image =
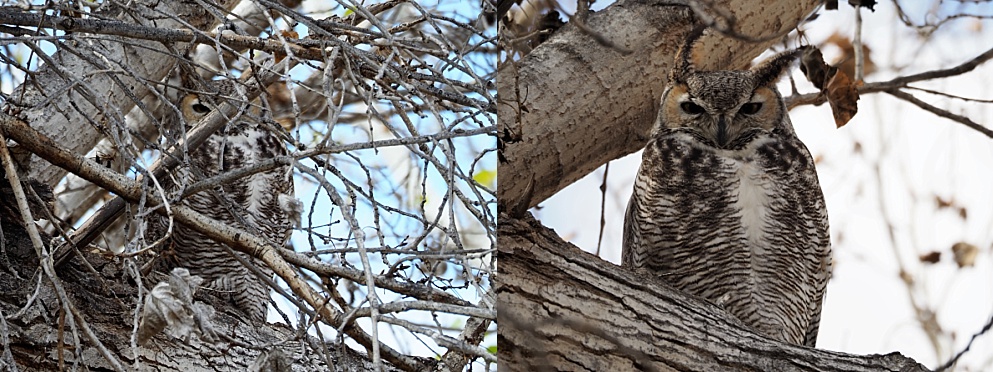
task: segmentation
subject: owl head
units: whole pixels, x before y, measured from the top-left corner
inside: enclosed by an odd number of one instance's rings
[[[186,125],[191,126],[195,124],[215,110],[224,102],[240,105],[245,101],[245,88],[239,85],[236,81],[228,80],[216,80],[205,83],[201,91],[188,93],[181,100],[178,106]],[[242,121],[259,117],[261,109],[257,99],[249,105],[242,107],[242,111],[236,114],[237,121]]]
[[[792,132],[785,105],[774,83],[799,55],[800,49],[781,53],[748,70],[734,71],[698,71],[693,65],[690,57],[693,43],[702,33],[703,29],[699,28],[693,31],[677,54],[676,61],[670,74],[668,87],[663,93],[656,131],[671,129],[687,132],[705,144],[721,149],[738,149],[747,144],[756,134],[772,131],[777,128]]]

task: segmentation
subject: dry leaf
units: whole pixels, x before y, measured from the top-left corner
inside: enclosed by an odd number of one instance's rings
[[[979,249],[974,245],[960,241],[952,246],[952,251],[956,262],[960,268],[968,266],[974,266],[976,257],[978,256]]]
[[[953,200],[948,200],[944,199],[941,197],[936,195],[935,197],[935,201],[937,205],[938,209],[941,209],[950,207],[956,204],[954,202]]]
[[[195,302],[193,297],[204,280],[198,276],[191,275],[186,268],[177,268],[172,270],[167,280],[157,283],[150,293],[146,294],[142,315],[137,332],[137,344],[142,345],[154,336],[164,330],[171,336],[187,340],[193,339],[207,341],[215,339],[213,328],[209,321],[213,316],[214,309],[200,302]]]
[[[855,64],[854,45],[848,37],[835,32],[825,40],[824,45],[833,44],[841,50],[841,54],[832,61],[832,65],[845,72],[851,77],[855,76]],[[877,68],[871,57],[871,49],[867,46],[864,39],[862,44],[863,62],[863,76],[867,76],[875,72]]]
[[[826,82],[830,77],[834,75],[837,69],[826,64],[823,60],[821,51],[815,47],[808,47],[802,52],[800,68],[801,70],[812,84],[819,89],[823,90]]]
[[[942,253],[937,251],[933,251],[919,256],[919,260],[924,263],[933,264],[939,262]]]
[[[826,89],[822,90],[826,95],[834,116],[837,128],[839,128],[847,124],[858,111],[858,107],[857,102],[859,98],[857,87],[851,79],[843,72],[839,70],[834,75],[828,82]]]
[[[821,89],[822,94],[826,95],[838,128],[843,127],[856,114],[858,109],[857,102],[859,98],[857,88],[853,81],[845,73],[834,67],[824,63],[820,50],[815,47],[807,47],[801,58],[801,69],[814,86]]]

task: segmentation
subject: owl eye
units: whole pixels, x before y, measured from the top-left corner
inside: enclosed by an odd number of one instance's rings
[[[751,115],[757,113],[762,107],[762,103],[758,102],[745,103],[740,109],[739,112],[746,115]]]
[[[688,114],[693,115],[698,115],[703,113],[706,111],[702,107],[694,103],[686,101],[680,104],[682,111]]]
[[[209,112],[210,112],[210,108],[205,105],[201,103],[195,103],[197,104],[193,104],[191,108],[197,113],[201,114],[205,114]]]

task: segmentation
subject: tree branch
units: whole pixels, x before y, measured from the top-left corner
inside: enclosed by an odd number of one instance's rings
[[[857,92],[861,95],[872,93],[885,92],[937,115],[963,124],[993,139],[993,130],[973,121],[967,117],[951,113],[916,98],[910,94],[898,89],[903,88],[908,88],[908,84],[916,82],[956,76],[972,71],[977,67],[993,58],[993,48],[976,57],[957,66],[945,69],[929,71],[892,79],[888,81],[869,83],[859,87]],[[819,105],[827,101],[827,97],[820,93],[810,93],[808,94],[795,94],[784,99],[789,109],[808,104]],[[948,95],[940,92],[924,90],[934,94]],[[960,97],[954,98],[966,99]]]
[[[522,370],[548,368],[586,370],[600,370],[606,365],[615,370],[666,370],[699,371],[721,370],[798,371],[927,371],[923,366],[899,354],[859,356],[781,343],[756,334],[723,310],[703,300],[675,290],[656,278],[647,277],[606,262],[561,240],[555,232],[541,225],[530,216],[515,220],[504,214],[498,229],[498,245],[501,274],[497,283],[500,357],[501,363]]]
[[[910,94],[896,89],[892,89],[884,92],[911,103],[940,117],[946,118],[960,123],[985,135],[988,137],[993,138],[993,130],[973,121],[969,118],[964,116],[955,114],[943,109],[934,106],[917,98]]]
[[[521,60],[505,63],[500,69],[497,82],[500,101],[498,107],[500,160],[501,178],[498,198],[505,210],[515,209],[509,203],[521,204],[523,209],[533,207],[608,161],[638,151],[647,143],[647,133],[657,117],[659,98],[666,84],[665,77],[678,46],[694,24],[693,11],[684,6],[655,0],[622,0],[599,12],[590,15],[584,23],[589,32],[568,24]],[[778,34],[793,29],[819,5],[819,1],[775,1],[762,3],[763,10],[757,10],[754,2],[739,0],[724,0],[706,4],[710,13],[732,15],[721,19],[736,21],[731,29],[742,35],[761,35]],[[749,43],[715,33],[704,35],[695,48],[701,58],[700,65],[710,69],[744,67],[773,42]],[[592,39],[592,32],[633,53],[623,54]],[[534,183],[528,193],[528,183]]]
[[[279,254],[277,248],[270,246],[260,238],[242,229],[220,223],[182,205],[173,205],[171,209],[173,219],[234,249],[260,259],[288,284],[294,293],[319,312],[324,320],[333,326],[340,327],[360,344],[371,349],[372,344],[367,335],[354,323],[344,324],[342,314],[334,308],[327,306],[322,296],[309,286]],[[144,193],[139,184],[117,173],[111,171],[88,159],[68,151],[39,133],[22,121],[4,114],[0,113],[0,129],[9,137],[28,150],[53,164],[57,165],[117,194],[130,202],[135,203],[144,197],[149,205],[161,205],[163,200],[153,193]],[[386,360],[406,370],[422,370],[426,366],[417,359],[400,353],[385,345],[378,345]],[[166,214],[165,208],[155,208],[156,213]]]

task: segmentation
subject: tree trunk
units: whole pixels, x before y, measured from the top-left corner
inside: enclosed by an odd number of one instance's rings
[[[727,371],[731,370],[762,371],[926,371],[925,367],[899,354],[859,356],[786,344],[766,338],[748,329],[730,314],[707,302],[669,287],[657,278],[642,276],[583,251],[559,238],[555,232],[543,226],[528,215],[518,220],[501,214],[498,236],[499,281],[497,286],[499,335],[499,355],[501,366],[513,371],[564,370]]]
[[[131,341],[134,329],[136,303],[140,298],[134,282],[122,260],[110,260],[98,254],[86,253],[73,259],[59,271],[59,278],[77,309],[106,348],[131,371],[244,371],[257,364],[263,351],[280,350],[284,362],[294,371],[332,370],[337,371],[367,371],[375,369],[367,357],[333,340],[320,340],[311,336],[299,336],[298,331],[281,324],[267,324],[261,327],[250,326],[232,314],[219,313],[211,320],[215,330],[221,337],[219,341],[185,341],[161,333],[142,346],[134,346]],[[72,316],[62,312],[56,292],[47,280],[39,281],[38,258],[17,216],[1,215],[4,249],[0,258],[5,268],[0,274],[0,337],[5,355],[0,356],[0,370],[41,371],[63,370],[74,366],[92,370],[113,370],[110,363],[72,322]],[[72,346],[76,343],[84,345],[79,351]],[[386,364],[385,371],[397,371]]]
[[[84,42],[70,38],[59,46],[59,52],[50,57],[43,57],[46,63],[11,94],[5,111],[16,115],[56,142],[76,153],[86,153],[102,139],[126,128],[124,115],[150,94],[146,81],[160,82],[177,62],[169,56],[182,51],[188,43],[175,43],[168,46],[156,41],[140,40],[119,36],[106,35],[101,38],[87,38],[84,47],[78,49],[76,45]],[[108,3],[100,9],[103,16],[165,29],[195,29],[206,31],[220,22],[194,0],[176,1],[137,1],[129,3],[128,10]],[[32,155],[26,169],[26,178],[54,185],[66,175],[66,171]],[[217,8],[230,10],[238,0],[214,0]],[[128,61],[127,66],[107,65],[108,61]]]
[[[499,200],[504,205],[530,208],[609,161],[640,150],[647,142],[647,134],[656,118],[660,99],[674,55],[693,25],[694,12],[686,6],[655,0],[623,0],[589,17],[586,27],[626,51],[599,44],[591,35],[572,24],[567,25],[521,60],[504,64],[499,70],[498,91],[502,103],[498,105],[499,133],[501,144]],[[770,1],[726,0],[714,2],[714,7],[696,12],[696,16],[712,26],[724,28],[762,41],[753,43],[719,35],[711,28],[693,49],[696,65],[711,69],[742,68],[812,13],[821,2],[814,0],[782,0]],[[732,16],[722,16],[722,9],[729,11]]]

